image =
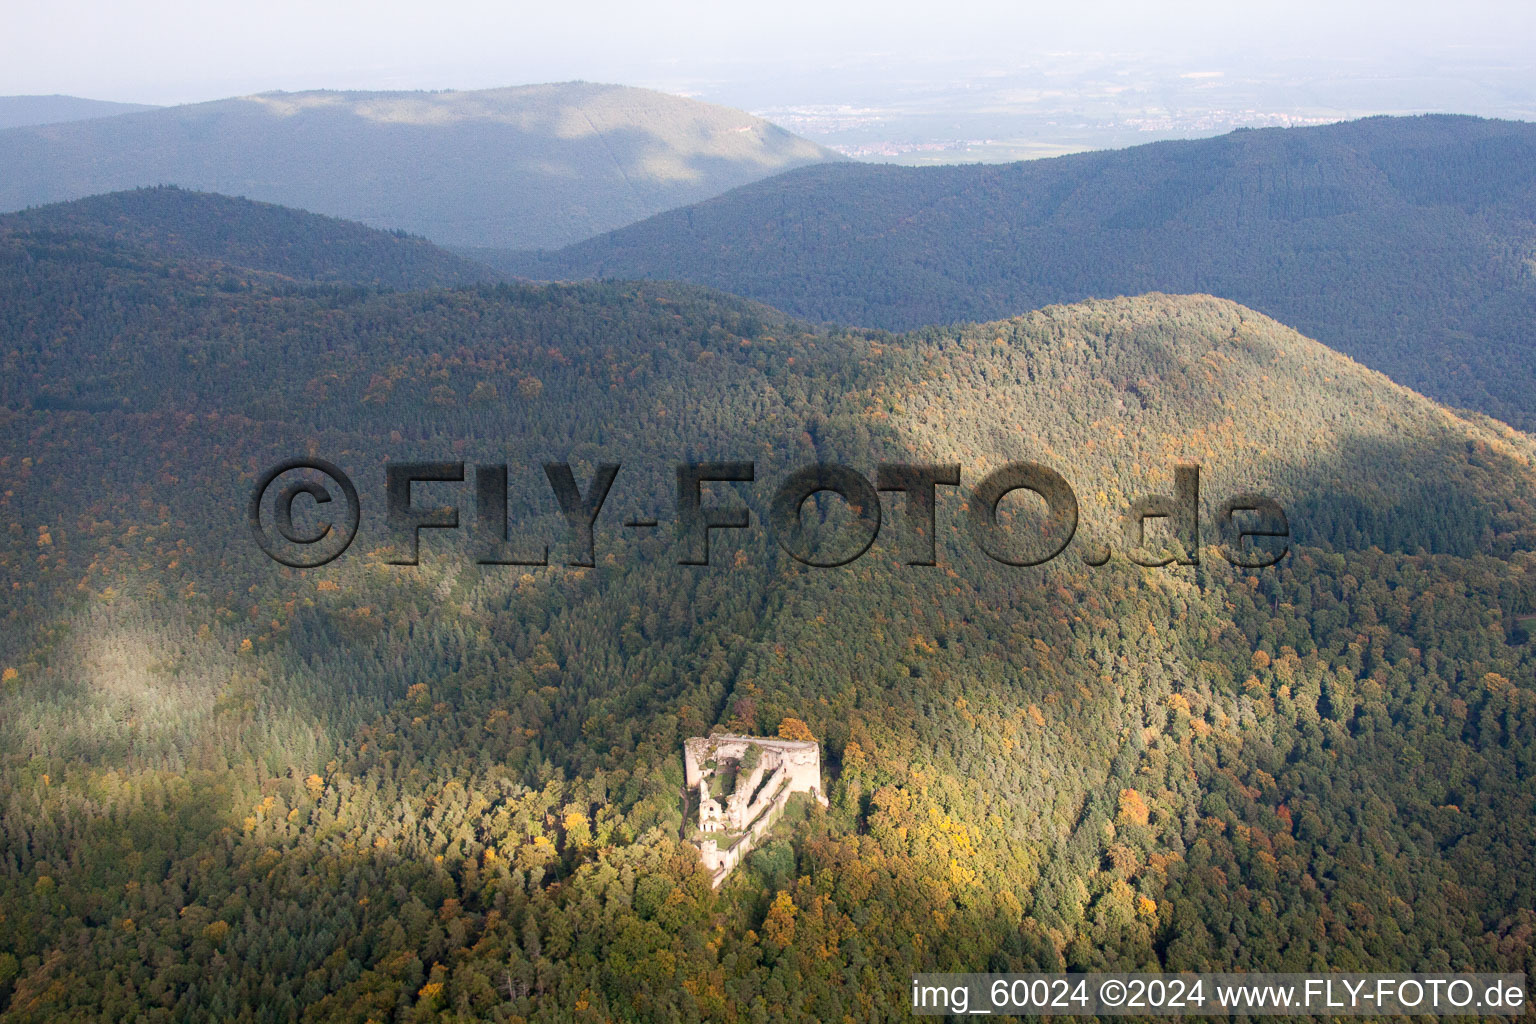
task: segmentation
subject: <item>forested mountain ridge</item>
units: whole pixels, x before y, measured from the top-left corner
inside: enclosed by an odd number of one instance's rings
[[[929,323],[994,319],[1050,303],[1153,291],[1213,293],[1253,307],[1441,401],[1482,411],[1530,430],[1536,422],[1536,353],[1529,326],[1536,321],[1536,125],[1454,116],[1378,118],[1318,127],[1237,131],[1229,135],[1004,165],[919,168],[849,164],[797,170],[552,253],[505,255],[495,265],[535,280],[598,277],[690,280],[749,296],[810,319],[903,330]]]
[[[237,271],[258,271],[310,283],[346,283],[395,288],[421,288],[462,285],[503,279],[498,272],[413,237],[272,204],[163,186],[89,197],[0,215],[0,233],[13,232],[93,236],[182,261],[211,261]]]
[[[58,123],[119,115],[157,109],[151,105],[106,101],[56,94],[52,95],[26,95],[0,96],[0,129],[33,125]]]
[[[86,1020],[884,1020],[905,1012],[914,970],[1204,969],[1533,970],[1533,791],[1536,659],[1518,624],[1535,611],[1536,454],[1527,435],[1455,414],[1256,313],[1213,297],[1153,295],[1048,308],[1004,322],[902,334],[813,327],[756,304],[691,286],[608,283],[405,292],[239,279],[96,236],[14,232],[0,236],[0,469],[4,469],[0,667],[0,1005],[13,1021]],[[680,833],[681,739],[716,727],[771,733],[800,720],[821,740],[830,807],[792,813],[716,893]],[[773,487],[790,468],[816,461],[957,461],[965,487],[939,489],[939,566],[904,565],[898,498],[872,551],[843,569],[814,570],[790,561],[762,526]],[[1168,490],[1178,461],[1199,462],[1206,510],[1237,489],[1270,492],[1291,516],[1292,553],[1272,570],[1236,570],[1205,540],[1198,568],[1083,564],[1134,495]],[[476,566],[465,537],[425,530],[418,567],[384,563],[383,466],[407,458],[508,464],[514,541],[550,543],[549,567]],[[348,554],[320,570],[284,571],[255,550],[244,506],[261,471],[296,454],[335,460],[363,492],[363,530]],[[1008,568],[977,554],[961,507],[982,472],[1021,457],[1052,465],[1077,491],[1084,537],[1044,568]],[[670,529],[640,534],[617,525],[638,510],[671,522],[676,461],[754,459],[757,482],[711,488],[711,500],[750,506],[752,529],[716,532],[711,567],[680,566]],[[596,566],[578,569],[538,463],[568,458],[583,489],[602,460],[623,464],[598,526]],[[470,484],[418,487],[421,507],[454,501],[470,517]]]
[[[0,211],[162,183],[248,197],[425,236],[440,244],[521,248],[560,246],[795,166],[842,157],[745,112],[642,89],[575,82],[478,91],[270,93],[66,124],[0,130]]]

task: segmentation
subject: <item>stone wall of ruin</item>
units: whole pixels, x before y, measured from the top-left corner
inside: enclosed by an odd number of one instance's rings
[[[705,839],[698,843],[702,862],[711,873],[713,884],[717,887],[779,817],[793,792],[808,792],[825,807],[827,801],[821,793],[819,746],[816,742],[724,734],[691,738],[684,743],[686,788],[699,793],[700,830],[710,834],[720,827],[722,817],[725,829],[742,833],[729,849],[721,850],[716,839]],[[740,762],[753,747],[759,751],[758,763],[743,776],[738,770],[735,786],[722,807],[709,797],[709,779],[715,770],[705,766],[711,761],[718,765]]]

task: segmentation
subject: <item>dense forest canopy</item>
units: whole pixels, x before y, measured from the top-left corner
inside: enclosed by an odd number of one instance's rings
[[[403,289],[461,285],[502,279],[502,275],[484,265],[447,252],[422,239],[276,205],[164,186],[106,194],[0,215],[0,232],[21,231],[36,236],[49,232],[68,235],[89,235],[182,261],[223,264],[231,269],[230,283],[255,271],[312,283],[344,283]]]
[[[495,265],[536,280],[597,277],[689,280],[755,298],[803,317],[899,330],[935,323],[1008,317],[1050,303],[1159,291],[1211,293],[1253,307],[1441,401],[1482,411],[1529,430],[1536,420],[1536,348],[1530,344],[1536,305],[1536,125],[1462,117],[1373,118],[1323,127],[1237,131],[1229,135],[997,166],[904,167],[853,164],[812,167],[778,176],[552,253],[503,255]]]
[[[1156,294],[1051,307],[995,323],[892,332],[818,327],[698,286],[614,282],[400,291],[286,280],[119,237],[9,224],[0,233],[0,504],[5,521],[0,621],[0,1003],[8,1020],[284,1021],[883,1020],[904,1013],[914,970],[1190,969],[1534,970],[1536,659],[1525,632],[1536,596],[1536,447],[1501,422],[1453,413],[1264,316],[1220,298]],[[829,809],[799,803],[717,893],[682,835],[682,739],[718,728],[760,734],[806,729],[821,742]],[[957,463],[964,486],[939,490],[937,566],[904,564],[895,495],[871,552],[842,569],[809,569],[787,557],[762,528],[775,480],[813,461]],[[381,501],[386,464],[408,459],[507,465],[515,528],[551,546],[549,567],[476,566],[464,531],[429,533],[418,567],[388,565]],[[1137,495],[1170,491],[1178,463],[1200,464],[1203,513],[1238,490],[1271,494],[1290,516],[1290,554],[1271,570],[1234,569],[1203,535],[1199,566],[1086,565]],[[255,548],[243,512],[257,476],[294,455],[331,459],[357,480],[365,511],[357,543],[323,569],[283,570]],[[1017,458],[1048,464],[1069,479],[1081,505],[1080,537],[1059,560],[1028,570],[991,562],[966,538],[962,505],[981,474]],[[752,530],[717,532],[710,566],[678,566],[670,530],[625,531],[631,513],[671,518],[676,462],[753,460],[759,481],[720,486],[752,509]],[[584,487],[599,462],[621,462],[589,569],[567,566],[567,536],[539,464],[567,460]],[[468,485],[429,484],[419,500],[470,505]],[[842,523],[836,503],[804,513],[827,529]],[[1022,501],[1003,516],[1023,536],[1033,517]]]

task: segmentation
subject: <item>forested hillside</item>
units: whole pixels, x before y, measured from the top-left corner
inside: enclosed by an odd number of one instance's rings
[[[92,234],[0,233],[0,506],[5,516],[0,641],[0,1004],[7,1020],[283,1021],[886,1020],[905,1013],[914,970],[1205,969],[1536,970],[1534,655],[1523,625],[1536,611],[1536,454],[1530,438],[1490,420],[1462,418],[1255,312],[1209,296],[1154,295],[1052,307],[993,324],[898,333],[813,327],[749,302],[690,286],[605,283],[397,292],[241,276]],[[715,892],[681,833],[682,738],[715,729],[813,734],[821,743],[830,808],[801,807]],[[840,569],[794,563],[762,526],[775,485],[793,468],[813,461],[959,463],[963,489],[939,488],[936,567],[905,565],[902,497],[887,496],[885,526],[870,553]],[[427,459],[508,465],[513,541],[549,545],[549,566],[477,566],[468,541],[474,484],[419,484],[417,506],[457,503],[465,531],[423,531],[420,566],[390,565],[382,515],[386,463]],[[365,514],[353,548],[323,569],[284,570],[259,552],[245,520],[251,488],[267,466],[305,454],[335,461],[357,481]],[[983,473],[1028,458],[1066,475],[1082,508],[1078,540],[1044,567],[1009,568],[978,553],[963,505]],[[1199,462],[1204,523],[1198,566],[1087,565],[1137,495],[1171,491],[1176,463]],[[753,459],[755,483],[710,485],[710,502],[748,504],[753,528],[714,533],[711,566],[680,566],[672,529],[675,462]],[[1277,567],[1242,571],[1218,556],[1214,509],[1239,490],[1271,494],[1290,516],[1290,552]],[[623,464],[597,526],[595,566],[579,568],[539,463],[569,459],[584,493],[598,462]],[[1029,506],[1007,506],[1008,540],[1029,540]],[[664,522],[649,534],[619,525],[638,512]]]
[[[307,283],[347,283],[393,288],[421,288],[470,284],[503,279],[497,271],[439,248],[422,239],[276,205],[164,186],[107,194],[0,215],[0,233],[87,235],[175,260],[226,264],[232,272],[259,271]]]
[[[1323,127],[1237,131],[1227,136],[998,166],[913,168],[840,164],[792,172],[545,256],[504,256],[497,266],[539,280],[598,277],[690,280],[762,300],[804,317],[892,329],[1013,315],[1044,304],[1151,291],[1212,293],[1256,308],[1404,383],[1453,405],[1480,410],[1527,429],[1536,427],[1536,198],[1536,125],[1436,115],[1372,119]]]
[[[266,201],[425,236],[440,244],[527,248],[560,246],[794,167],[842,157],[745,112],[643,89],[574,82],[479,91],[270,93],[79,122],[0,129],[0,211],[163,183]]]

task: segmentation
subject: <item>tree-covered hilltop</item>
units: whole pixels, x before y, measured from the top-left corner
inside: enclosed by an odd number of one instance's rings
[[[1493,421],[1464,419],[1254,312],[1212,297],[1155,295],[1048,308],[1005,322],[898,334],[812,327],[755,304],[690,286],[623,283],[397,292],[240,279],[96,237],[12,232],[0,238],[0,504],[5,520],[0,618],[0,1002],[7,1020],[327,1021],[886,1020],[905,1012],[912,971],[1066,969],[1533,970],[1535,658],[1520,624],[1533,615],[1532,440]],[[830,808],[796,807],[716,893],[683,835],[681,740],[714,729],[817,737]],[[903,498],[888,497],[880,539],[847,568],[812,570],[785,556],[763,525],[776,482],[811,461],[959,463],[964,487],[938,489],[938,566],[906,566]],[[424,531],[418,567],[390,566],[382,515],[385,466],[408,459],[507,464],[514,543],[549,546],[549,567],[474,565],[471,483],[417,485],[417,505],[458,504],[465,531]],[[320,570],[284,570],[258,552],[244,517],[250,490],[266,467],[299,454],[334,460],[358,483],[362,531],[347,554]],[[1066,475],[1081,505],[1081,538],[1044,568],[1005,567],[978,554],[963,505],[983,472],[1025,458]],[[1174,464],[1199,462],[1206,529],[1197,567],[1084,564],[1136,495],[1171,491]],[[715,533],[710,567],[680,565],[671,526],[677,461],[754,460],[756,482],[711,485],[709,501],[747,503],[753,529]],[[1271,493],[1291,517],[1291,553],[1274,569],[1239,571],[1217,555],[1212,508],[1237,490]],[[622,463],[597,529],[594,567],[577,568],[540,462],[568,460],[584,492],[599,462]],[[1028,541],[1028,505],[1006,505],[1009,540]],[[635,513],[663,519],[656,532],[621,527]]]
[[[0,129],[0,211],[69,200],[100,193],[161,184],[243,196],[422,235],[440,244],[526,248],[562,246],[787,169],[843,157],[747,112],[650,90],[585,81],[467,91],[338,91],[278,92],[163,108],[88,121]]]
[[[0,233],[88,235],[171,259],[227,264],[233,276],[256,270],[309,283],[345,283],[401,289],[463,285],[503,279],[499,272],[436,247],[422,239],[272,204],[163,186],[99,195],[0,216]]]
[[[1416,389],[1454,405],[1475,408],[1528,429],[1536,423],[1536,352],[1529,340],[1536,314],[1536,125],[1461,117],[1378,118],[1321,127],[1240,131],[1214,139],[1172,142],[1007,165],[912,168],[852,164],[806,167],[549,254],[505,256],[493,263],[511,272],[540,280],[597,277],[690,280],[749,296],[811,319],[895,329],[1014,315],[1045,304],[1151,291],[1212,293],[1258,309]]]

